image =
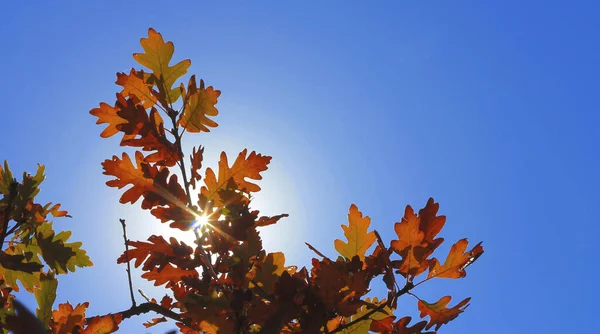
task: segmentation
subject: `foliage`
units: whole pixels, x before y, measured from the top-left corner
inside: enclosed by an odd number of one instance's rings
[[[46,216],[68,217],[58,206],[35,204],[34,198],[44,177],[42,165],[34,176],[25,173],[21,182],[15,181],[7,164],[0,171],[0,222],[1,242],[8,240],[7,247],[0,253],[1,325],[5,332],[10,328],[17,332],[35,332],[23,326],[35,323],[49,333],[113,333],[124,318],[153,311],[161,316],[145,323],[146,328],[173,318],[182,333],[320,333],[430,333],[457,317],[468,305],[470,297],[449,308],[450,296],[444,296],[434,304],[421,300],[412,291],[419,285],[434,278],[463,278],[467,268],[484,252],[480,242],[469,250],[466,238],[455,242],[443,264],[432,256],[445,239],[437,237],[447,220],[438,214],[439,205],[431,198],[417,213],[408,205],[401,221],[394,224],[395,238],[387,248],[377,232],[369,229],[371,221],[354,204],[350,206],[347,225],[342,225],[345,240],[335,240],[334,246],[340,255],[334,260],[307,244],[317,255],[310,268],[286,265],[283,252],[267,253],[263,248],[259,228],[275,224],[287,214],[267,217],[250,208],[252,194],[261,190],[257,183],[272,157],[242,150],[231,165],[225,152],[221,153],[218,169],[207,168],[202,174],[204,147],[194,147],[188,161],[182,149],[182,137],[185,132],[202,133],[216,127],[217,105],[220,92],[191,76],[187,85],[176,83],[187,71],[192,62],[186,59],[171,66],[174,46],[151,28],[141,42],[144,53],[134,54],[134,59],[147,69],[117,74],[117,84],[122,87],[113,104],[103,103],[89,112],[105,127],[101,134],[103,138],[120,135],[120,145],[136,148],[134,155],[125,153],[102,162],[104,173],[109,176],[108,186],[124,190],[120,203],[136,203],[170,227],[196,233],[196,243],[190,246],[176,239],[153,235],[146,241],[128,241],[122,219],[126,249],[116,262],[142,268],[144,278],[169,291],[164,298],[136,305],[130,281],[132,305],[129,309],[102,316],[86,318],[87,302],[73,306],[66,301],[53,310],[58,276],[92,264],[79,243],[67,241],[70,232],[55,233]],[[396,318],[397,299],[405,294],[416,298],[421,317],[430,319],[411,324],[411,317]],[[34,292],[39,306],[36,313],[38,321],[15,301],[12,291],[18,291],[17,279],[27,291]],[[370,286],[374,279],[382,279],[387,290],[386,299],[369,298]],[[426,277],[416,282],[426,272]]]

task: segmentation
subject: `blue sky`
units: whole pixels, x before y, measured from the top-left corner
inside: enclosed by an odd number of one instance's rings
[[[467,236],[472,243],[482,240],[486,253],[469,269],[467,279],[432,281],[413,292],[431,302],[449,293],[455,302],[471,295],[471,307],[439,333],[567,333],[585,329],[596,314],[600,229],[595,217],[600,200],[599,106],[600,48],[597,2],[522,1],[404,2],[269,2],[220,5],[196,2],[176,4],[148,1],[62,2],[58,3],[6,2],[0,27],[2,119],[0,158],[8,160],[14,172],[34,171],[37,162],[47,165],[47,177],[39,200],[61,202],[75,218],[58,220],[55,227],[73,230],[74,238],[83,242],[96,266],[60,278],[58,302],[91,302],[90,315],[125,309],[130,305],[124,267],[115,263],[123,247],[118,217],[128,219],[130,239],[145,240],[150,234],[168,232],[136,205],[119,206],[120,190],[105,187],[100,162],[122,151],[116,139],[103,140],[98,136],[102,129],[88,112],[102,101],[112,101],[116,92],[115,73],[136,66],[130,54],[141,51],[139,40],[152,26],[175,44],[175,59],[192,59],[190,71],[220,90],[218,128],[207,135],[187,136],[186,146],[206,145],[205,157],[213,167],[221,149],[233,156],[246,147],[274,157],[254,205],[266,214],[289,213],[291,218],[262,233],[268,251],[284,251],[290,264],[307,264],[312,254],[303,244],[306,240],[325,253],[334,255],[333,240],[340,237],[351,202],[373,220],[372,225],[388,243],[407,203],[420,209],[431,195],[449,220],[442,234],[448,242],[438,253],[444,257],[450,242]],[[124,333],[164,333],[172,324],[145,331],[139,325],[151,315],[128,320],[122,326]],[[160,298],[162,289],[152,289],[137,273],[135,285],[154,297]],[[406,313],[417,317],[415,300],[406,299]]]

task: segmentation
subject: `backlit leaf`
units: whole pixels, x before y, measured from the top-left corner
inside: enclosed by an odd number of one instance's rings
[[[135,96],[142,104],[143,108],[147,109],[155,105],[156,101],[156,97],[151,92],[152,85],[146,82],[144,78],[144,73],[139,73],[132,69],[129,74],[121,73],[117,73],[117,79],[116,84],[123,86],[123,90],[119,93],[124,96]]]
[[[372,320],[381,320],[389,317],[394,314],[388,306],[384,306],[380,312],[376,312],[364,320],[358,322],[346,328],[339,332],[345,334],[365,334],[369,333],[370,328]],[[363,304],[353,316],[344,319],[344,323],[349,323],[354,320],[363,316],[367,313],[373,309]],[[379,302],[377,298],[369,299],[371,298],[366,298],[365,300],[367,303],[372,304],[376,307],[385,302],[385,299]]]
[[[347,259],[351,259],[355,256],[358,255],[361,261],[364,261],[365,253],[375,241],[376,237],[373,231],[367,233],[370,223],[370,218],[367,216],[363,217],[362,214],[354,204],[349,209],[348,219],[349,223],[348,225],[342,225],[345,237],[347,238],[348,242],[336,239],[334,243],[336,250]]]
[[[394,229],[399,239],[391,241],[391,249],[401,256],[403,260],[391,262],[402,276],[410,276],[410,280],[426,271],[430,264],[428,258],[443,241],[443,238],[434,239],[445,223],[445,216],[437,216],[439,205],[430,197],[425,207],[416,214],[410,205],[406,207],[404,216],[401,222],[395,224]]]
[[[461,278],[466,276],[466,267],[475,261],[484,252],[480,242],[469,251],[465,252],[468,245],[467,239],[461,239],[452,246],[446,259],[443,265],[440,265],[437,259],[433,259],[433,261],[429,271],[428,278],[436,277],[439,278]]]
[[[102,316],[97,316],[90,319],[87,323],[87,325],[84,330],[79,333],[81,334],[107,334],[116,332],[118,330],[119,326],[118,326],[122,320],[122,316],[119,314],[110,314]]]
[[[99,107],[92,109],[90,112],[91,115],[98,117],[96,124],[100,124],[107,123],[108,125],[101,133],[101,138],[107,138],[112,136],[116,134],[120,131],[118,126],[122,124],[127,123],[127,120],[119,116],[118,113],[119,109],[109,105],[108,103],[101,102]]]
[[[421,319],[428,315],[431,319],[426,327],[426,330],[434,326],[436,331],[444,324],[446,324],[455,318],[467,308],[469,304],[470,298],[467,298],[451,308],[446,307],[451,300],[451,296],[443,296],[438,302],[431,304],[421,300],[418,303],[418,310],[419,308]]]
[[[204,87],[204,83],[201,79],[200,88],[196,88],[195,80],[195,76],[192,76],[189,84],[187,94],[184,98],[185,103],[183,112],[179,121],[179,124],[189,132],[193,133],[204,132],[210,132],[209,127],[216,127],[217,123],[207,117],[209,116],[218,116],[218,111],[215,106],[218,102],[217,100],[221,92],[210,86],[206,88]]]
[[[54,302],[56,298],[56,293],[58,282],[53,273],[46,274],[42,272],[40,279],[40,288],[35,291],[34,293],[38,306],[36,313],[37,317],[41,320],[43,324],[48,324],[51,318],[52,312],[52,307]]]
[[[105,160],[102,164],[104,168],[104,174],[117,177],[105,183],[109,186],[116,187],[120,189],[131,184],[133,186],[124,192],[120,200],[121,203],[134,203],[143,195],[142,208],[147,209],[160,205],[181,205],[186,202],[184,190],[177,181],[177,175],[171,175],[167,182],[167,179],[170,174],[168,168],[153,166],[144,161],[144,155],[139,151],[135,153],[136,166],[133,165],[131,160],[127,154],[123,152],[122,160],[115,156],[110,160]]]
[[[148,38],[142,38],[140,43],[145,52],[134,54],[134,58],[137,62],[153,71],[153,73],[159,82],[159,90],[166,90],[166,98],[168,103],[173,103],[178,99],[181,93],[179,89],[171,89],[176,80],[185,74],[191,63],[189,59],[181,61],[172,66],[169,65],[174,52],[174,46],[172,42],[165,43],[161,34],[150,28],[148,32]]]
[[[214,201],[214,206],[221,206],[225,204],[219,195],[220,190],[227,189],[228,183],[232,179],[237,189],[235,190],[242,190],[246,192],[257,192],[261,188],[256,184],[246,180],[246,178],[254,180],[262,180],[261,172],[265,171],[272,157],[257,154],[253,151],[246,158],[247,152],[245,148],[238,156],[232,166],[229,168],[227,156],[224,151],[221,154],[219,163],[218,180],[212,169],[208,167],[204,181],[205,185],[201,189],[201,196],[207,201]]]
[[[85,312],[90,303],[86,302],[79,304],[74,308],[72,306],[69,302],[63,304],[59,304],[58,310],[52,311],[52,320],[50,324],[53,334],[68,334],[73,333],[75,328],[83,328],[85,323]]]

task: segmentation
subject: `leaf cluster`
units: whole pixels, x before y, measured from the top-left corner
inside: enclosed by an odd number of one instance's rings
[[[220,92],[192,75],[186,84],[175,85],[186,73],[191,64],[190,59],[171,64],[175,46],[151,28],[147,37],[141,39],[142,53],[134,53],[134,59],[146,69],[117,74],[117,84],[121,87],[113,103],[102,103],[90,112],[104,128],[101,134],[103,138],[119,135],[120,145],[134,148],[133,155],[124,152],[102,162],[104,174],[110,177],[106,185],[124,190],[120,198],[122,204],[141,202],[142,209],[147,210],[159,221],[173,228],[195,233],[196,241],[190,245],[175,239],[152,235],[145,241],[129,241],[124,233],[126,249],[116,262],[132,264],[143,271],[142,277],[166,289],[167,293],[161,300],[147,298],[148,302],[137,306],[132,291],[132,306],[126,310],[97,317],[85,318],[86,303],[73,306],[68,303],[60,304],[57,310],[51,311],[57,285],[53,275],[73,271],[75,266],[92,265],[76,243],[67,243],[68,233],[54,234],[50,223],[45,222],[46,215],[67,215],[56,207],[28,205],[41,181],[41,176],[27,176],[21,184],[14,183],[9,172],[2,170],[0,221],[15,220],[10,247],[0,256],[2,284],[8,289],[16,289],[16,278],[35,293],[42,310],[37,314],[46,331],[53,333],[110,333],[116,331],[121,320],[152,310],[161,316],[145,323],[146,328],[173,318],[181,333],[369,333],[431,333],[458,316],[468,305],[469,297],[449,308],[450,296],[444,296],[437,302],[426,302],[413,293],[416,287],[434,278],[465,278],[467,268],[484,252],[480,243],[469,249],[466,238],[455,242],[443,263],[432,255],[444,240],[437,236],[447,220],[438,214],[439,206],[432,198],[417,212],[407,205],[404,216],[394,226],[395,236],[387,247],[377,231],[369,230],[370,218],[363,215],[356,205],[350,205],[347,225],[342,225],[345,240],[334,240],[339,256],[331,258],[307,244],[316,255],[310,266],[300,268],[286,264],[284,253],[265,251],[259,230],[279,222],[288,215],[262,216],[258,210],[251,208],[253,195],[260,191],[259,181],[272,158],[246,149],[232,159],[222,152],[216,169],[203,167],[204,148],[198,145],[187,158],[182,150],[182,139],[185,133],[206,133],[216,127],[217,105]],[[421,317],[430,319],[414,323],[410,317],[395,316],[398,298],[406,295],[416,298]],[[384,299],[371,297],[371,284],[381,278],[388,292]],[[10,295],[1,291],[5,305],[10,305]],[[40,255],[51,272],[43,272]],[[10,315],[8,311],[2,314],[3,322]]]

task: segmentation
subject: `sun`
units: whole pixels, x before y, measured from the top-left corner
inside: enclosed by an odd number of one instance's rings
[[[201,228],[205,226],[209,225],[208,217],[205,215],[195,215],[196,218],[191,227],[192,229],[196,229]]]

